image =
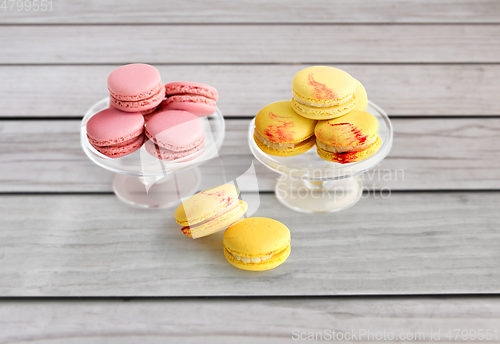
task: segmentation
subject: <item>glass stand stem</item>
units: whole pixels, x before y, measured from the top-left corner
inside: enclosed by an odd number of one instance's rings
[[[282,175],[277,181],[275,189],[276,196],[282,204],[293,210],[305,213],[326,213],[333,212],[345,209],[355,204],[361,198],[362,192],[362,181],[357,177],[353,177],[337,180],[317,181],[305,180],[286,175]]]
[[[167,208],[176,206],[181,202],[182,198],[189,197],[198,191],[201,184],[201,174],[199,168],[195,167],[173,174],[156,177],[138,177],[119,174],[116,175],[113,184],[113,188],[115,193],[120,200],[126,204],[141,208]]]

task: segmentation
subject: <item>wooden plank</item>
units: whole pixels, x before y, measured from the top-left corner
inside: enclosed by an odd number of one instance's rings
[[[198,240],[186,238],[173,218],[173,209],[160,211],[136,209],[126,206],[112,195],[9,195],[0,197],[1,224],[0,237],[0,296],[155,296],[308,295],[420,294],[498,293],[500,282],[499,252],[500,234],[498,230],[500,192],[443,193],[398,193],[382,198],[375,195],[340,213],[317,216],[300,214],[283,207],[272,194],[260,194],[260,208],[253,216],[270,217],[286,223],[292,234],[292,252],[289,260],[279,268],[261,273],[252,273],[234,268],[224,259],[221,232]]]
[[[500,23],[500,7],[496,0],[464,1],[440,0],[408,0],[404,1],[386,0],[367,1],[357,0],[347,0],[337,1],[333,4],[327,0],[313,0],[306,3],[298,0],[275,0],[271,2],[262,0],[244,0],[229,4],[224,0],[216,0],[209,3],[201,1],[178,2],[168,1],[152,1],[141,3],[126,1],[89,2],[80,0],[68,2],[54,2],[52,11],[14,11],[0,12],[0,23],[68,23],[72,24],[103,23],[149,24],[156,23],[172,24],[201,23],[367,23]]]
[[[305,337],[311,332],[321,332],[327,335],[333,330],[344,333],[352,331],[357,332],[357,343],[370,343],[367,333],[360,336],[360,330],[369,330],[373,333],[386,332],[386,338],[390,338],[389,331],[397,338],[408,338],[408,334],[420,334],[419,343],[449,342],[445,336],[450,329],[454,339],[457,329],[465,329],[469,335],[467,343],[481,343],[485,341],[470,340],[477,329],[496,329],[500,318],[500,299],[493,297],[454,297],[438,298],[434,297],[404,298],[393,297],[363,298],[306,298],[253,299],[175,299],[133,300],[126,302],[119,300],[18,300],[14,301],[4,300],[0,302],[0,341],[11,343],[112,343],[199,343],[202,337],[204,343],[289,343]]]
[[[500,130],[500,119],[394,119],[395,137],[392,151],[379,167],[363,175],[366,188],[371,189],[415,190],[454,189],[499,189],[500,151],[495,144]],[[111,192],[111,181],[113,174],[93,164],[85,155],[80,146],[79,137],[79,121],[0,121],[0,192]],[[248,147],[247,131],[250,120],[227,120],[226,137],[220,154],[224,157],[225,173],[237,177],[254,163],[257,173],[259,186],[262,191],[274,190],[275,179],[279,176],[254,159]],[[220,179],[221,171],[210,164],[201,167],[204,183],[208,187]]]
[[[340,65],[339,67],[350,73],[364,84],[371,100],[378,104],[391,115],[406,116],[449,116],[500,115],[500,108],[496,100],[500,90],[500,65]],[[49,117],[56,116],[81,117],[92,104],[107,96],[106,78],[119,65],[101,66],[79,66],[0,66],[0,92],[3,96],[2,106],[0,112],[0,117]],[[266,104],[279,100],[290,99],[292,77],[306,65],[157,65],[165,82],[180,80],[194,80],[214,85],[219,91],[219,107],[224,114],[231,116],[247,116],[252,117]],[[474,92],[470,92],[470,83],[474,83]]]
[[[2,26],[0,33],[0,64],[76,64],[129,63],[135,61],[150,63],[307,63],[313,64],[344,63],[500,63],[500,26],[496,25],[284,25],[208,25],[201,30],[199,25],[179,25],[169,26],[147,25],[120,25],[76,26],[72,25],[40,26]]]

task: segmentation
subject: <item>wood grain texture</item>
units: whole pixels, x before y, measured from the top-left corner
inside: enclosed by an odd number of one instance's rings
[[[309,63],[314,64],[341,63],[500,63],[500,26],[496,25],[283,25],[211,25],[202,27],[189,25],[162,26],[156,25],[107,25],[89,26],[85,25],[23,26],[3,26],[0,32],[0,64],[78,64],[129,63],[135,61],[147,63],[218,63]]]
[[[500,112],[497,97],[500,92],[500,65],[338,65],[363,83],[371,99],[391,115],[406,116],[465,116],[486,115],[499,116]],[[99,66],[79,66],[0,66],[0,92],[3,96],[0,117],[55,117],[59,116],[72,117],[81,117],[93,103],[107,96],[106,78],[119,65]],[[225,115],[253,117],[265,105],[272,102],[291,98],[291,83],[294,75],[306,65],[157,65],[165,83],[178,80],[194,80],[216,86],[219,92],[218,106]],[[471,84],[475,85],[471,92]]]
[[[268,295],[329,295],[410,294],[498,293],[500,282],[499,254],[500,235],[498,231],[500,196],[498,192],[443,193],[396,193],[383,198],[376,194],[362,200],[356,206],[337,214],[309,216],[282,207],[272,194],[260,194],[259,209],[253,216],[271,217],[286,223],[292,234],[292,254],[285,264],[271,271],[256,273],[239,270],[228,264],[223,256],[222,232],[194,241],[184,236],[173,218],[174,209],[158,211],[134,209],[123,204],[113,195],[77,195],[1,196],[0,265],[0,296],[183,296]]]
[[[500,118],[483,119],[393,119],[395,135],[392,151],[379,167],[363,175],[367,189],[420,190],[467,189],[500,189],[499,173],[500,169],[500,150],[495,146],[500,128]],[[0,121],[0,192],[80,192],[111,191],[111,181],[113,174],[95,165],[85,156],[79,141],[79,121]],[[246,171],[253,162],[256,169],[260,191],[272,191],[278,175],[254,159],[248,147],[247,132],[250,120],[227,120],[226,138],[220,153],[224,158],[224,171],[229,176],[237,177]],[[204,182],[202,187],[221,184],[221,171],[216,162],[200,166]]]
[[[396,336],[420,333],[419,343],[447,343],[446,331],[456,329],[496,329],[500,318],[500,299],[493,297],[423,297],[415,298],[385,297],[355,298],[338,297],[312,299],[302,298],[258,299],[177,299],[133,300],[125,302],[120,300],[70,300],[58,301],[32,300],[0,301],[0,343],[138,343],[198,343],[202,340],[206,343],[295,343],[300,333],[319,332],[329,333],[326,329],[342,332],[356,331],[358,335],[358,343],[373,343],[372,337],[368,342],[367,335],[359,336],[359,329],[369,330],[373,333],[391,332]],[[431,340],[431,329],[434,336],[440,330],[441,340]],[[466,343],[485,343],[467,339]],[[410,343],[416,341],[397,341]]]
[[[407,0],[403,1],[389,0],[364,1],[360,0],[347,0],[337,1],[333,4],[327,0],[316,0],[305,2],[297,0],[252,1],[246,0],[234,2],[229,6],[226,0],[217,0],[209,2],[199,1],[176,2],[172,1],[159,1],[139,3],[132,1],[108,1],[104,2],[79,0],[68,2],[54,2],[52,11],[18,11],[0,12],[0,23],[37,23],[41,24],[54,23],[121,23],[144,24],[161,23],[165,24],[180,23],[320,23],[500,23],[500,6],[496,0],[483,0],[479,1],[469,0],[462,1],[442,0],[437,1],[427,0]]]

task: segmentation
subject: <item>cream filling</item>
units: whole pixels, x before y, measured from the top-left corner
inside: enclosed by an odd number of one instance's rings
[[[352,146],[338,146],[326,144],[322,142],[317,138],[316,141],[317,146],[326,151],[338,154],[343,153],[357,152],[363,150],[367,148],[376,142],[378,136],[376,134],[374,137],[367,141],[363,144]]]
[[[189,220],[185,222],[181,223],[177,222],[181,225],[186,227],[190,227],[191,231],[195,231],[197,227],[214,219],[222,215],[231,211],[236,208],[239,204],[240,202],[239,198],[234,198],[234,199],[230,205],[221,209],[213,215],[212,215],[208,218],[202,221],[197,223],[189,224]]]
[[[274,142],[268,139],[263,136],[255,129],[254,134],[259,141],[260,142],[270,148],[277,150],[281,150],[292,149],[295,147],[295,143],[280,143]]]
[[[352,95],[348,96],[342,99],[334,100],[327,102],[328,101],[323,102],[313,101],[309,101],[299,97],[294,91],[293,96],[293,97],[297,102],[307,106],[316,107],[326,107],[339,106],[349,101],[354,96]]]
[[[265,261],[271,258],[273,255],[272,253],[266,256],[260,257],[255,257],[251,258],[245,257],[241,257],[232,253],[230,254],[236,259],[243,262],[244,263],[259,263],[263,261]]]

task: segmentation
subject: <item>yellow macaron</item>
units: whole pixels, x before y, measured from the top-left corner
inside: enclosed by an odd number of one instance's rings
[[[261,271],[272,269],[280,265],[287,259],[291,252],[290,243],[290,232],[288,228],[280,222],[273,219],[257,217],[254,217],[241,220],[231,226],[225,231],[223,239],[224,251],[225,256],[229,263],[238,268],[246,270]]]
[[[238,199],[239,191],[237,187],[231,184],[225,184],[205,190],[192,196],[180,205],[175,212],[175,218],[178,224],[183,225],[182,231],[185,235],[194,239],[214,233],[223,229],[229,226],[241,218],[245,213],[248,207],[247,203]]]
[[[293,96],[292,103],[293,109],[300,115],[310,119],[323,120],[334,118],[344,115],[353,110],[357,104],[357,98],[355,93],[356,87],[356,80],[346,72],[336,68],[325,66],[314,66],[303,69],[294,76],[292,83]]]
[[[314,130],[316,121],[298,115],[292,108],[290,101],[281,101],[267,105],[259,111],[255,119],[254,140],[261,150],[270,155],[287,157],[302,154],[315,146]]]
[[[381,140],[378,134],[379,123],[376,117],[364,111],[355,110],[339,118],[318,122],[315,129],[315,133],[317,142],[317,151],[319,156],[325,160],[342,163],[349,163],[363,160],[371,156],[377,152],[381,145]]]
[[[356,81],[356,86],[355,93],[357,100],[357,104],[355,108],[352,110],[366,111],[368,104],[368,100],[367,93],[363,85],[358,80],[354,80]]]

